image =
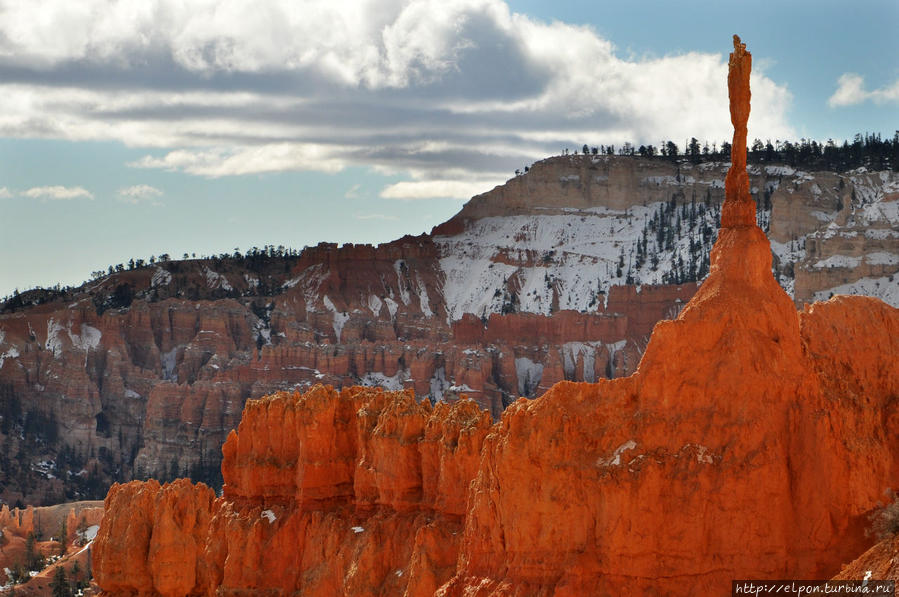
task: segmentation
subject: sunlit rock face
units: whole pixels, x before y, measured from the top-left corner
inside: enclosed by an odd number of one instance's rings
[[[210,489],[181,480],[160,486],[155,480],[113,486],[106,500],[106,514],[96,543],[94,572],[100,586],[109,593],[146,592],[164,595],[290,593],[326,595],[378,593],[430,595],[454,574],[467,506],[468,488],[480,462],[481,448],[491,425],[489,415],[469,399],[435,406],[415,400],[411,393],[356,387],[341,392],[319,385],[302,395],[282,393],[248,403],[238,431],[231,434],[223,448],[224,496],[216,499]]]
[[[838,297],[797,312],[790,297],[773,279],[768,239],[744,213],[750,199],[740,176],[729,179],[720,233],[711,255],[710,275],[679,315],[656,325],[636,372],[629,377],[590,383],[559,382],[535,400],[520,399],[508,407],[497,424],[471,400],[433,407],[406,392],[317,386],[302,394],[279,393],[247,403],[238,431],[230,433],[223,449],[224,495],[217,499],[202,484],[135,482],[111,489],[96,548],[95,575],[100,586],[113,593],[238,595],[255,594],[356,595],[686,595],[727,593],[733,578],[828,578],[872,542],[863,533],[868,515],[899,478],[899,369],[899,311],[874,298]],[[729,80],[738,133],[748,114],[748,54],[736,38]]]

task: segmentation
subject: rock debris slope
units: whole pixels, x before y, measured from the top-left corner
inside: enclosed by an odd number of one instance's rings
[[[406,392],[316,387],[302,395],[280,393],[248,404],[239,427],[223,446],[224,497],[217,498],[201,484],[136,482],[111,488],[95,552],[95,575],[100,586],[110,593],[241,595],[245,594],[498,596],[503,595],[702,595],[727,593],[732,578],[827,578],[870,544],[862,529],[885,489],[899,483],[899,371],[899,311],[873,298],[837,297],[798,312],[772,276],[769,243],[754,219],[737,151],[709,277],[676,320],[659,322],[634,376],[592,384],[560,382],[536,400],[516,400],[495,425],[471,400],[433,407]],[[748,116],[750,55],[735,37],[729,84],[736,146]]]

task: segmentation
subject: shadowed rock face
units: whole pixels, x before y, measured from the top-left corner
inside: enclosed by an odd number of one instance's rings
[[[338,393],[320,385],[303,394],[279,394],[248,403],[238,431],[230,434],[223,448],[224,497],[215,499],[201,486],[133,482],[110,490],[96,548],[95,576],[103,589],[134,593],[232,595],[300,592],[305,595],[523,595],[723,594],[733,578],[826,578],[870,543],[861,531],[884,489],[899,482],[899,439],[894,432],[899,416],[899,311],[875,299],[841,296],[798,312],[771,275],[768,242],[761,230],[735,217],[719,232],[709,277],[676,320],[657,323],[637,371],[630,377],[591,384],[560,382],[536,400],[516,400],[495,425],[470,401],[430,408],[407,393],[354,388]],[[742,81],[730,95],[748,98],[748,72]],[[740,205],[740,193],[728,186],[728,197]]]

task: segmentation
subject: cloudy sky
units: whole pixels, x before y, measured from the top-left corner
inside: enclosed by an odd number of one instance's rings
[[[510,178],[515,169],[581,144],[659,143],[670,138],[680,145],[691,136],[717,143],[731,136],[726,94],[726,62],[733,32],[742,36],[754,58],[749,138],[843,140],[865,130],[891,136],[899,126],[899,3],[893,0],[755,2],[642,0],[638,2],[503,0],[210,0],[60,1],[0,0],[0,296],[37,285],[80,283],[94,270],[139,256],[216,253],[270,244],[300,247],[324,241],[377,243],[428,230],[457,212],[464,200]]]

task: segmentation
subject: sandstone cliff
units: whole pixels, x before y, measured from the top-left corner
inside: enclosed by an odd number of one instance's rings
[[[658,322],[634,375],[591,383],[559,382],[538,399],[514,401],[495,424],[471,401],[436,405],[416,401],[410,392],[352,388],[339,392],[319,385],[301,395],[283,393],[248,402],[237,432],[231,432],[223,448],[224,496],[216,499],[204,486],[134,482],[110,489],[96,549],[95,572],[100,587],[113,592],[235,595],[255,593],[323,595],[523,595],[722,594],[734,578],[827,578],[871,543],[862,532],[883,491],[899,482],[899,438],[892,432],[899,417],[899,310],[871,297],[838,297],[796,312],[793,301],[774,280],[768,239],[755,223],[746,177],[737,170],[728,180],[720,234],[713,250],[709,276],[675,320]],[[735,132],[746,131],[749,55],[736,37],[729,83]]]
[[[216,484],[221,458],[218,447],[237,424],[245,401],[271,392],[307,388],[319,381],[340,387],[361,384],[413,389],[434,401],[455,399],[464,391],[496,417],[520,395],[535,397],[560,380],[589,381],[632,374],[656,320],[674,317],[696,290],[696,282],[670,283],[676,275],[702,277],[714,238],[728,165],[615,156],[561,156],[540,162],[527,174],[469,202],[456,217],[429,236],[409,237],[379,247],[322,245],[254,269],[241,262],[168,262],[103,278],[67,299],[0,313],[0,500],[45,503],[102,495],[109,482],[151,476],[169,479],[182,475]],[[755,217],[770,228],[776,276],[798,303],[827,299],[833,292],[873,294],[899,305],[899,239],[895,173],[807,173],[781,166],[749,167],[749,191],[762,205]]]
[[[247,399],[324,383],[339,387],[381,385],[394,390],[411,389],[434,402],[455,400],[465,392],[496,418],[520,396],[536,397],[560,380],[589,382],[633,374],[657,320],[675,318],[707,274],[731,165],[656,157],[565,155],[537,162],[529,172],[469,201],[456,216],[430,233],[377,246],[323,244],[286,257],[166,261],[141,269],[113,273],[64,296],[34,292],[3,306],[0,322],[0,501],[40,504],[103,495],[112,481],[186,476],[218,486],[222,442],[236,426]],[[838,294],[868,294],[899,307],[899,179],[895,172],[808,172],[774,163],[749,166],[743,189],[758,201],[753,216],[770,235],[775,276],[798,305]]]
[[[353,388],[339,392],[318,385],[302,395],[282,393],[248,403],[237,433],[232,432],[223,448],[224,497],[216,499],[210,489],[181,480],[161,486],[155,480],[113,486],[106,500],[106,515],[96,542],[94,572],[103,590],[116,594],[152,591],[160,595],[278,593],[297,590],[305,594],[399,594],[408,589],[414,594],[431,594],[453,575],[465,516],[468,484],[479,464],[482,443],[490,427],[490,416],[469,400],[435,406],[415,400],[411,392],[385,392],[381,389]]]

